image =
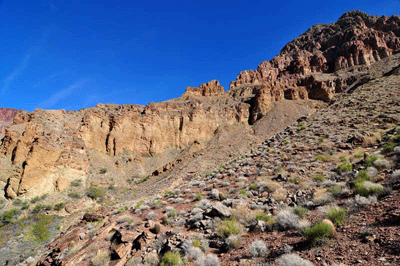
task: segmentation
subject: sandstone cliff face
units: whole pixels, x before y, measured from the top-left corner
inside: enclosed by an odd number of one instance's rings
[[[188,95],[174,100],[158,103],[152,103],[146,106],[132,105],[112,105],[100,104],[94,108],[90,108],[75,112],[35,110],[31,113],[25,113],[15,119],[14,125],[7,129],[0,148],[0,152],[11,159],[14,169],[13,174],[9,178],[5,189],[7,197],[13,198],[23,194],[29,197],[42,193],[65,189],[71,181],[78,178],[85,180],[90,166],[88,159],[88,151],[93,150],[113,156],[127,153],[139,156],[151,156],[170,148],[181,149],[196,141],[200,142],[209,140],[220,125],[238,125],[247,123],[249,116],[249,108],[248,104],[235,100],[230,97],[222,95],[209,98]]]
[[[271,60],[262,62],[256,70],[247,70],[239,73],[236,80],[231,82],[230,88],[233,89],[251,84],[260,84],[267,83],[274,87],[279,86],[283,87],[286,95],[300,95],[298,97],[305,97],[306,91],[309,98],[327,101],[333,98],[334,94],[345,90],[360,78],[362,72],[372,64],[396,53],[400,50],[400,16],[385,17],[370,16],[360,11],[352,11],[344,14],[336,23],[316,25],[289,43],[282,49],[281,53]],[[352,73],[339,71],[350,68]]]

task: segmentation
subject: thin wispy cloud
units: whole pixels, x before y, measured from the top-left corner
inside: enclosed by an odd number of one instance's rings
[[[28,54],[26,54],[20,64],[15,68],[13,72],[6,77],[3,82],[3,85],[1,91],[1,96],[5,96],[4,95],[9,88],[10,83],[14,81],[26,68],[28,65],[31,55],[29,52]]]
[[[88,80],[86,79],[82,79],[72,84],[66,88],[61,90],[57,92],[47,99],[42,102],[38,105],[38,108],[47,109],[55,105],[64,99],[69,96],[75,91],[80,88],[81,88],[86,84]]]
[[[10,84],[22,74],[28,66],[30,61],[31,57],[36,54],[39,53],[42,48],[48,40],[49,36],[51,32],[54,28],[55,26],[54,24],[50,24],[41,36],[37,44],[32,46],[25,55],[22,60],[12,72],[7,76],[3,79],[3,83],[0,92],[0,96],[4,96],[7,91],[9,90]]]
[[[60,71],[62,72],[58,72],[48,76],[43,79],[37,83],[32,86],[32,88],[36,88],[48,82],[53,79],[66,73],[68,71]]]

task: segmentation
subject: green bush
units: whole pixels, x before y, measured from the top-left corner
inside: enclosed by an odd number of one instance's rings
[[[256,219],[262,221],[269,221],[271,218],[268,214],[264,213],[260,213],[256,215]]]
[[[378,195],[382,193],[384,189],[382,185],[370,182],[371,181],[363,181],[359,182],[355,182],[356,194],[365,195]]]
[[[74,187],[78,187],[81,186],[82,182],[82,180],[81,179],[78,179],[74,180],[69,184]]]
[[[378,158],[378,156],[369,156],[365,161],[364,165],[366,168],[369,167],[373,166],[373,164]]]
[[[164,254],[161,260],[161,266],[176,266],[181,265],[181,258],[179,253],[173,252],[168,252]]]
[[[31,203],[33,204],[39,201],[41,199],[39,198],[41,197],[37,196],[31,199]]]
[[[256,183],[252,183],[250,186],[251,189],[253,190],[257,190],[258,189],[258,185]]]
[[[322,182],[326,180],[326,177],[322,174],[319,173],[315,175],[313,179],[315,180],[313,181],[317,181]]]
[[[334,196],[336,197],[336,196],[340,195],[342,191],[342,187],[340,186],[331,186],[333,187],[329,187],[328,186],[327,191],[330,193]]]
[[[225,220],[220,223],[217,228],[217,234],[222,238],[226,238],[232,235],[237,235],[241,233],[242,231],[242,225],[239,223],[232,217],[230,220]]]
[[[52,209],[52,206],[50,205],[38,204],[37,207],[36,205],[32,211],[32,213],[36,214],[42,211],[48,211]]]
[[[40,243],[45,242],[48,240],[51,234],[48,228],[52,221],[51,217],[48,216],[43,214],[40,214],[35,217],[38,221],[37,223],[33,225],[31,233],[35,240]]]
[[[393,152],[395,147],[395,143],[394,142],[391,142],[386,144],[383,146],[382,154],[383,153],[385,154]]]
[[[105,168],[101,168],[99,172],[99,174],[105,174],[107,171],[107,169]]]
[[[23,204],[21,203],[23,203],[21,199],[16,199],[14,200],[13,200],[12,204],[15,206],[19,206]]]
[[[340,174],[346,172],[352,171],[353,169],[352,165],[346,162],[343,162],[339,164],[337,168],[337,172]]]
[[[29,209],[30,206],[29,201],[24,201],[22,204],[21,208],[22,210]]]
[[[87,196],[93,199],[99,199],[104,197],[105,193],[103,189],[101,188],[97,188],[93,186],[90,186],[87,192]]]
[[[303,207],[297,207],[293,209],[293,212],[300,217],[303,217],[308,211],[309,210]]]
[[[82,197],[79,193],[75,192],[71,192],[67,195],[70,197],[74,199],[80,199]]]
[[[197,194],[195,198],[196,198],[197,201],[200,201],[202,198],[202,194],[200,193],[198,194]]]
[[[54,206],[54,210],[58,211],[62,209],[65,205],[65,204],[66,203],[62,202],[60,203],[59,203]]]
[[[319,155],[315,157],[315,160],[319,161],[328,162],[332,160],[333,159],[329,156],[327,156]]]
[[[336,225],[339,226],[343,224],[346,218],[347,212],[345,209],[336,207],[332,207],[327,211],[327,215],[332,222]]]
[[[145,203],[143,202],[145,201],[141,200],[135,205],[135,209],[137,209]]]
[[[0,218],[0,227],[4,226],[5,225],[13,222],[13,218],[18,215],[20,214],[20,210],[16,209],[10,209],[10,210],[3,212],[3,213]]]
[[[306,228],[303,231],[303,236],[314,245],[321,241],[323,241],[327,238],[333,234],[333,230],[332,226],[326,223],[322,222],[317,222],[314,226]]]
[[[241,190],[239,193],[240,195],[247,196],[247,191],[245,190]]]

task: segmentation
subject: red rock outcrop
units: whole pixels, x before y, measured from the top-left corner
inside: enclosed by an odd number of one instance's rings
[[[0,108],[0,133],[4,132],[5,128],[10,125],[11,125],[14,119],[14,118],[17,114],[22,112],[22,110],[13,109],[9,108]]]
[[[189,95],[202,96],[216,96],[220,95],[224,93],[224,87],[221,86],[218,80],[213,80],[206,83],[201,84],[199,88],[195,87],[188,86],[184,94],[185,96]]]
[[[368,67],[374,63],[390,56],[400,51],[400,16],[395,15],[390,17],[370,16],[360,11],[350,11],[341,16],[336,23],[315,25],[294,40],[288,43],[276,57],[269,61],[262,62],[256,70],[248,70],[240,72],[236,80],[231,82],[230,90],[250,84],[268,83],[275,87],[277,83],[284,84],[285,96],[290,97],[297,94],[296,90],[300,85],[303,94],[306,88],[309,98],[327,101],[333,98],[335,92],[340,92],[346,89],[362,76],[365,69],[358,66]],[[351,68],[352,73],[338,71]]]

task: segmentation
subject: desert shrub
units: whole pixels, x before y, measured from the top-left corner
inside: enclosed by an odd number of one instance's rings
[[[117,218],[117,222],[118,224],[127,223],[132,223],[133,219],[132,220],[132,216],[128,215],[123,215]]]
[[[74,199],[78,199],[82,198],[81,194],[80,194],[77,192],[72,192],[68,193],[68,195],[69,197]]]
[[[169,217],[173,218],[177,216],[177,213],[175,209],[173,209],[167,212],[168,217]]]
[[[197,260],[202,257],[204,256],[204,255],[201,249],[200,248],[191,246],[192,247],[189,247],[186,251],[187,254],[189,258],[189,260]]]
[[[32,198],[30,202],[33,204],[39,201],[41,199],[39,198],[41,197],[37,196],[33,198]]]
[[[358,172],[356,181],[362,182],[363,181],[370,181],[370,177],[368,176],[367,171],[363,170]]]
[[[52,209],[52,206],[50,205],[49,205],[40,204],[36,205],[32,211],[32,213],[36,214],[42,211],[48,211]]]
[[[201,246],[201,242],[200,239],[196,239],[198,238],[192,240],[192,242],[193,246],[196,247],[200,247]]]
[[[226,247],[229,249],[234,249],[238,248],[238,247],[240,243],[240,235],[230,235],[229,237],[225,239]]]
[[[344,155],[340,155],[339,158],[341,162],[347,162],[347,157]]]
[[[267,251],[267,247],[264,241],[260,240],[256,240],[251,244],[249,248],[249,252],[250,256],[254,258],[257,257],[263,257],[265,256]]]
[[[65,205],[65,203],[63,202],[56,204],[53,209],[57,211],[61,210]]]
[[[377,197],[372,195],[367,198],[368,197],[359,196],[361,195],[356,195],[355,198],[355,203],[361,206],[369,205],[376,202],[377,201]]]
[[[10,209],[10,210],[3,212],[3,213],[0,217],[0,227],[1,227],[5,225],[13,222],[14,217],[20,214],[20,210],[16,209]]]
[[[195,198],[198,202],[199,201],[202,199],[202,194],[200,193],[196,195]]]
[[[148,253],[144,258],[144,265],[149,266],[155,266],[159,265],[159,259],[157,254],[152,253]],[[136,263],[135,265],[137,265]]]
[[[322,222],[318,222],[312,227],[307,228],[303,230],[303,236],[309,241],[313,243],[311,244],[316,244],[319,242],[324,240],[333,234],[333,230],[332,226],[327,223]]]
[[[319,173],[315,175],[313,179],[314,179],[314,181],[322,182],[326,180],[326,177],[322,174]]]
[[[150,211],[152,212],[149,212],[146,218],[146,220],[150,220],[156,216],[156,215],[154,211]]]
[[[345,209],[337,207],[331,207],[326,213],[329,218],[335,225],[339,225],[339,226],[343,224],[345,220],[347,213],[347,212]]]
[[[371,181],[366,181],[362,182],[355,182],[356,193],[362,195],[378,195],[382,193],[384,189],[382,185],[370,182]]]
[[[237,235],[241,233],[242,231],[242,225],[239,223],[233,218],[229,219],[231,220],[225,220],[220,223],[217,228],[217,232],[220,237],[223,238],[227,238],[232,235]]]
[[[336,197],[340,195],[342,191],[342,187],[338,186],[334,186],[327,188],[327,191],[332,194],[332,195]]]
[[[257,190],[258,188],[258,187],[257,183],[252,183],[250,186],[251,189],[253,190]]]
[[[74,179],[76,180],[71,181],[70,185],[74,187],[78,187],[81,186],[82,182],[82,180],[80,179]]]
[[[337,167],[337,169],[336,169],[338,174],[343,174],[341,173],[352,171],[353,169],[352,165],[346,162],[344,162],[340,163]]]
[[[299,217],[303,217],[308,211],[309,210],[303,207],[297,207],[293,209],[293,213],[299,216]]]
[[[181,258],[179,253],[173,252],[168,252],[164,254],[161,260],[161,266],[176,266],[181,265]]]
[[[296,254],[285,254],[281,256],[275,261],[275,262],[277,266],[312,266],[315,265],[311,262],[307,260],[302,258]]]
[[[197,266],[220,266],[219,260],[218,259],[215,255],[209,254],[207,256],[203,255],[199,257],[196,261],[194,265]]]
[[[99,170],[99,174],[104,174],[108,171],[107,170],[106,168],[102,168]]]
[[[299,216],[298,216],[291,211],[289,210],[283,210],[279,212],[276,217],[275,222],[279,227],[279,228],[284,230],[296,228],[298,224],[299,218]]]
[[[239,194],[247,197],[247,191],[245,190],[241,190],[239,193]]]
[[[217,256],[216,256],[212,254],[208,254],[206,257],[205,263],[204,266],[220,266],[220,264]]]
[[[19,206],[22,205],[22,200],[20,199],[17,199],[13,200],[12,204],[15,206]]]
[[[374,162],[378,159],[378,156],[377,156],[373,155],[375,156],[370,156],[366,159],[364,164],[365,168],[373,166]]]
[[[21,206],[21,210],[29,209],[30,206],[29,201],[23,201]]]
[[[105,193],[103,189],[101,188],[97,188],[93,186],[90,186],[87,192],[87,196],[90,198],[95,199],[99,199],[104,197]]]
[[[95,266],[101,266],[108,265],[110,261],[110,253],[107,251],[100,251],[92,260],[92,264]]]
[[[319,155],[315,157],[315,160],[319,161],[328,162],[332,160],[333,159],[329,156],[327,156]]]
[[[134,208],[137,209],[139,209],[144,203],[143,199],[142,201],[141,199],[135,206]]]
[[[395,143],[394,142],[390,142],[388,143],[383,146],[382,153],[385,154],[393,152],[395,147]]]
[[[40,214],[36,216],[35,220],[37,220],[37,221],[33,226],[31,232],[31,234],[37,242],[46,242],[49,238],[51,234],[48,228],[52,221],[51,217],[44,214]]]
[[[258,213],[255,218],[258,220],[263,221],[269,221],[271,218],[268,214],[264,213]]]

